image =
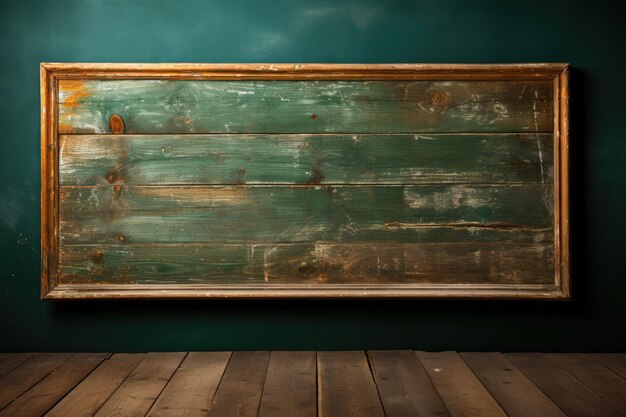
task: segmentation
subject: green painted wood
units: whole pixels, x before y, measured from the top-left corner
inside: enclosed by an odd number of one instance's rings
[[[239,187],[138,187],[118,186],[80,187],[65,187],[60,189],[60,240],[62,244],[133,242],[284,242],[389,240],[413,241],[421,234],[436,235],[441,229],[460,228],[550,228],[552,221],[550,198],[551,186],[540,184],[482,186],[474,185],[392,186],[383,187],[369,186]]]
[[[554,271],[553,245],[548,243],[479,242],[461,241],[454,243],[409,243],[403,244],[385,243],[331,244],[327,243],[270,245],[198,244],[194,245],[176,244],[169,245],[147,244],[75,246],[61,246],[59,283],[168,284],[174,283],[229,284],[370,284],[392,283],[511,284],[519,283],[552,284]],[[507,236],[512,239],[517,231],[510,231]]]
[[[164,284],[169,283],[240,285],[292,284],[309,285],[332,284],[552,284],[554,275],[553,242],[553,87],[550,81],[244,81],[60,80],[59,85],[60,179],[60,283]],[[125,127],[125,135],[110,135],[109,117],[120,114]]]
[[[95,185],[108,183],[141,185],[152,184],[257,184],[266,183],[301,184],[310,183],[343,184],[512,183],[550,183],[552,179],[553,134],[476,134],[344,135],[221,135],[65,135],[60,137],[60,185]]]
[[[551,132],[553,124],[552,98],[553,86],[551,81],[284,81],[267,81],[99,80],[60,80],[59,85],[59,133],[110,133],[108,122],[112,114],[121,115],[128,133],[301,133],[326,132],[334,133],[481,132]]]

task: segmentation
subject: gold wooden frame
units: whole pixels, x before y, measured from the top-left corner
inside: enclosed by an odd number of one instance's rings
[[[47,300],[71,299],[128,298],[345,298],[367,297],[374,298],[450,298],[569,299],[571,294],[569,263],[568,118],[568,64],[112,64],[42,63],[40,67],[41,83],[41,245],[42,255],[41,298]],[[530,79],[553,80],[554,90],[554,242],[555,277],[554,284],[547,285],[525,284],[459,284],[394,284],[381,286],[325,285],[323,289],[309,286],[253,285],[244,286],[171,284],[164,285],[132,284],[58,284],[59,238],[59,156],[57,127],[58,121],[58,82],[62,79],[154,79],[233,80],[258,79],[303,80],[311,79],[336,80],[508,80]]]

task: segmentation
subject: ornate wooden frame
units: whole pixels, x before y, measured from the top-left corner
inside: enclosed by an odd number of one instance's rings
[[[569,244],[568,137],[568,64],[289,64],[108,64],[42,63],[40,68],[41,82],[41,245],[42,255],[41,298],[47,300],[98,298],[352,298],[360,297],[391,298],[482,298],[570,299]],[[319,289],[293,286],[235,286],[118,284],[82,285],[58,284],[59,242],[59,155],[57,125],[58,121],[58,82],[62,79],[194,79],[230,80],[259,79],[297,80],[319,79],[330,80],[508,80],[528,79],[552,80],[554,87],[554,217],[555,279],[552,285],[487,285],[483,284],[443,285],[386,285],[384,289],[364,285],[358,288],[339,285],[329,285]]]

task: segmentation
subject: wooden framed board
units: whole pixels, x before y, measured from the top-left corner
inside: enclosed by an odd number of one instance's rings
[[[348,65],[308,64],[102,64],[48,63],[41,64],[42,182],[42,266],[41,295],[43,299],[106,298],[329,297],[524,298],[568,299],[570,295],[568,228],[568,68],[566,64],[475,65],[443,64]]]

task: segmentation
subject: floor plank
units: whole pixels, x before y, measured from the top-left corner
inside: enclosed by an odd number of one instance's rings
[[[520,371],[506,358],[501,353],[494,352],[490,353],[460,353],[463,359],[498,403],[510,417],[540,416],[545,417],[565,417],[564,413]]]
[[[610,417],[626,415],[626,354],[610,353],[583,354],[569,353],[478,353],[390,351],[292,352],[276,351],[272,352],[217,352],[122,354],[86,353],[36,353],[0,354],[0,417],[26,417],[43,415],[55,417],[109,416],[192,417],[208,416],[229,417],[342,417],[473,416]]]
[[[10,404],[0,412],[0,417],[25,417],[40,416],[44,414],[77,385],[105,359],[109,355],[105,353],[79,353],[65,361],[54,371]]]
[[[6,374],[19,366],[24,362],[32,357],[36,353],[0,353],[0,378]]]
[[[364,352],[359,351],[318,352],[317,358],[318,362],[318,412],[320,417],[341,417],[348,416],[371,417],[384,417],[384,411]]]
[[[412,351],[369,351],[368,355],[372,371],[384,409],[386,417],[450,416],[448,411],[424,368]]]
[[[74,354],[67,353],[38,353],[31,358],[3,376],[0,380],[0,410],[5,407],[18,397],[51,373]]]
[[[589,355],[622,377],[626,379],[626,353],[594,353]]]
[[[598,396],[610,404],[622,414],[626,416],[626,381],[621,377],[594,359],[582,353],[556,353],[547,355],[580,381]]]
[[[265,351],[256,351],[254,352],[234,352],[231,357],[209,410],[208,416],[217,417],[256,417],[257,415],[262,394],[270,353]]]
[[[441,352],[437,353],[427,352],[416,352],[419,358],[442,398],[452,417],[458,416],[477,417],[506,417],[505,413],[456,352]]]
[[[151,417],[200,417],[206,415],[227,365],[231,356],[231,352],[190,352],[173,376],[147,415]]]
[[[288,352],[274,350],[271,354],[258,417],[281,417],[285,416],[296,417],[317,417],[316,369],[316,353],[312,351]]]
[[[579,381],[543,353],[512,353],[504,355],[519,369],[540,389],[569,417],[586,417],[593,416],[614,417],[621,416],[617,411],[591,391]]]
[[[45,415],[48,417],[85,417],[93,415],[120,385],[139,363],[144,358],[145,354],[134,353],[132,354],[115,354],[110,359],[106,360]]]
[[[134,417],[143,417],[147,413],[185,357],[186,352],[157,352],[147,354],[141,362],[96,413],[95,417],[113,417],[117,416]]]

